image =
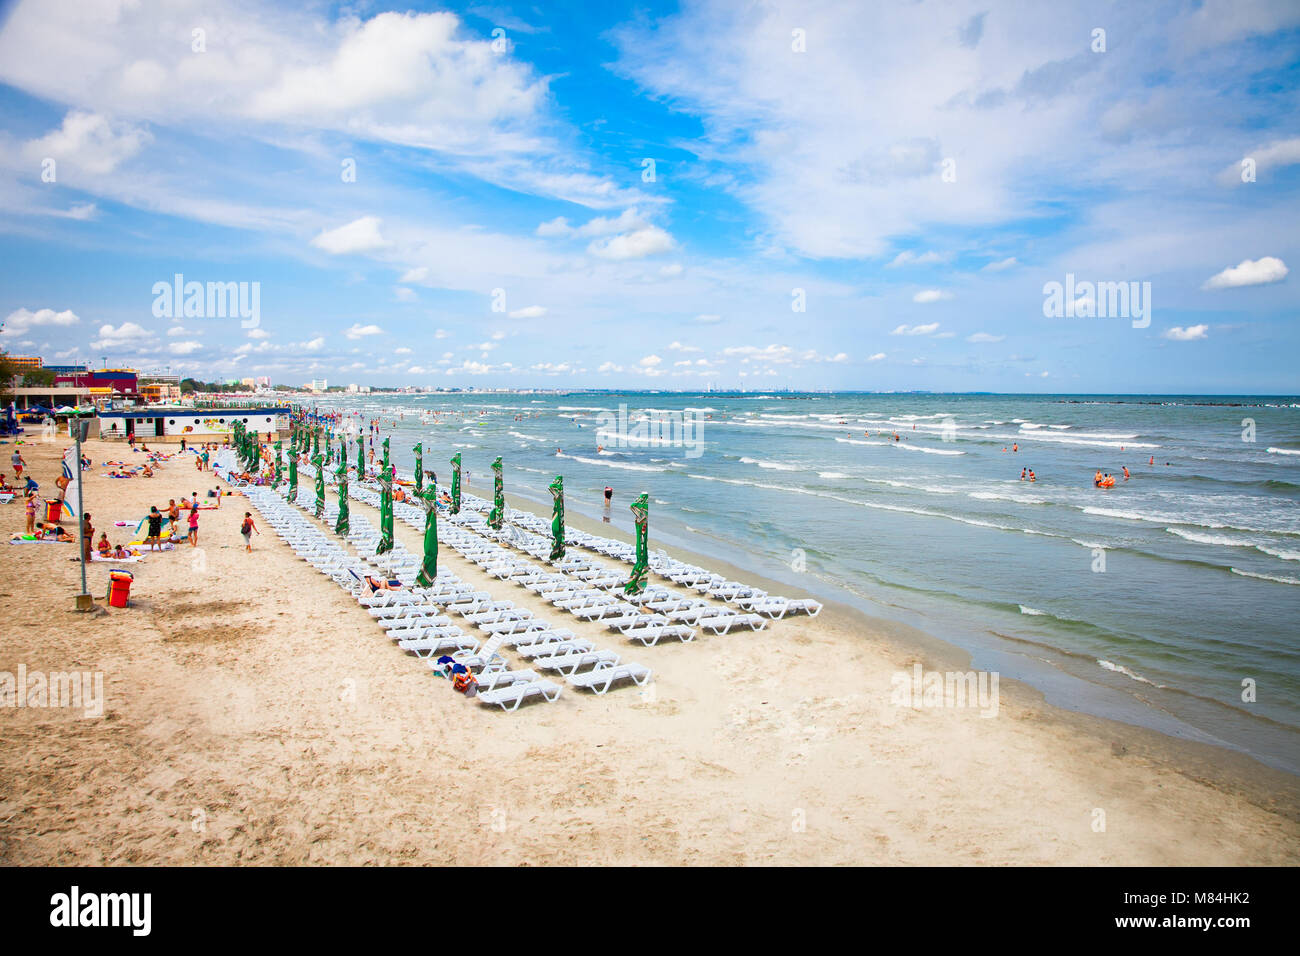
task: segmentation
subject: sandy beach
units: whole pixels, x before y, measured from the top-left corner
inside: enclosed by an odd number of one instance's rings
[[[892,676],[904,671],[966,669],[964,655],[938,641],[832,603],[816,619],[788,618],[766,629],[643,648],[562,614],[528,591],[492,578],[445,546],[439,563],[465,580],[654,668],[653,684],[594,696],[567,687],[558,701],[504,714],[466,699],[397,647],[353,599],[295,555],[238,492],[201,516],[199,548],[151,555],[135,565],[131,608],[105,608],[109,562],[90,565],[94,613],[73,611],[79,576],[74,544],[0,544],[7,614],[0,628],[0,672],[102,672],[105,702],[99,718],[66,708],[0,708],[0,864],[102,864],[861,865],[865,864],[1284,865],[1300,861],[1300,804],[1296,779],[1232,753],[1049,707],[1028,687],[1004,680],[996,718],[972,708],[908,708],[891,701]],[[93,441],[84,492],[94,526],[122,543],[149,507],[216,484],[186,454],[161,466],[153,479],[109,480],[99,462],[133,457],[124,444]],[[66,438],[20,446],[34,477],[50,494]],[[253,510],[262,534],[246,554],[237,529],[244,510]],[[0,507],[5,538],[23,527],[21,500]],[[420,534],[398,521],[397,537],[418,553]],[[763,586],[754,575],[697,557],[723,573]],[[569,523],[617,537],[608,527],[571,516]],[[353,513],[377,522],[377,512],[353,501]]]

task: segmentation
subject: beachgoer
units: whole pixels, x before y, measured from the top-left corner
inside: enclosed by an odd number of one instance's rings
[[[181,436],[180,443],[180,450],[182,454],[187,450],[186,447],[187,443],[185,438]]]
[[[162,516],[156,506],[152,506],[150,512],[147,517],[148,528],[145,544],[150,546],[152,550],[160,550],[160,541]]]
[[[1019,480],[1026,480],[1027,472],[1026,468],[1022,468],[1022,473]]]
[[[36,495],[32,492],[27,492],[25,498],[26,526],[26,533],[30,534],[34,533],[35,522],[37,510]]]
[[[90,513],[84,513],[82,520],[83,550],[83,557],[86,563],[90,563],[93,544],[93,527]]]
[[[1098,469],[1094,476],[1094,485],[1100,487],[1102,480],[1102,473]]]
[[[197,547],[198,531],[198,511],[197,502],[191,509],[188,520],[188,539],[192,547]]]
[[[101,537],[97,545],[97,550],[102,557],[107,557],[109,552],[112,550],[112,546],[107,537],[107,533],[102,531]]]
[[[1028,471],[1028,479],[1031,483],[1036,481],[1036,476],[1032,469]]]
[[[604,494],[605,506],[607,510],[611,507],[612,502],[613,490],[611,486],[606,486],[604,490]]]
[[[245,512],[240,532],[244,539],[246,547],[246,551],[251,553],[251,533],[257,533],[260,537],[260,532],[256,527],[250,512]]]
[[[1122,466],[1123,473],[1125,481],[1129,480],[1130,476],[1129,469],[1128,471],[1127,466]]]
[[[1014,453],[1018,452],[1018,443],[1013,443],[1012,450],[1013,454]]]
[[[16,449],[11,456],[11,460],[16,479],[21,478],[23,469],[26,464],[20,452]]]

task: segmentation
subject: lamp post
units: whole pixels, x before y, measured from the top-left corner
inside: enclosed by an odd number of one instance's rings
[[[91,611],[94,606],[93,599],[87,588],[86,551],[83,480],[81,472],[82,452],[82,442],[88,430],[89,421],[78,420],[71,423],[74,433],[76,454],[78,537],[81,580],[81,591],[76,597],[76,611]]]

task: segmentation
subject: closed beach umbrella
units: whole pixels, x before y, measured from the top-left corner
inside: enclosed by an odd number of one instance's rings
[[[629,581],[622,587],[627,595],[638,595],[645,589],[649,566],[648,557],[648,493],[642,493],[630,506],[634,516],[636,528],[636,559],[630,574]]]
[[[423,479],[422,456],[423,452],[422,442],[416,444],[413,449],[415,457],[415,487],[417,495],[421,495],[423,490]]]
[[[381,487],[380,525],[380,540],[376,549],[376,554],[382,554],[392,550],[394,544],[393,535],[393,523],[392,472],[389,465],[389,439],[385,438],[383,442],[383,449],[382,468],[380,477]]]
[[[431,486],[419,495],[420,502],[425,511],[424,551],[421,569],[415,583],[421,587],[431,587],[437,576],[437,558],[438,552],[436,506],[436,490]]]
[[[499,455],[491,465],[494,475],[494,483],[493,506],[488,517],[488,524],[495,530],[500,530],[503,523],[505,511],[505,503],[503,487],[502,459]]]
[[[287,499],[290,503],[296,502],[298,490],[298,456],[296,452],[290,456],[289,463],[289,489]]]
[[[316,478],[315,483],[316,495],[314,515],[318,518],[323,518],[325,502],[325,485],[323,465],[323,458],[318,452],[312,459],[312,463],[316,468]]]
[[[357,444],[357,466],[358,482],[363,481],[365,477],[364,450],[364,440],[359,437]]]
[[[551,526],[553,544],[549,559],[553,561],[564,557],[565,549],[564,504],[563,477],[557,475],[548,488],[553,497],[553,514]]]
[[[279,440],[275,442],[275,450],[276,454],[275,463],[275,471],[273,487],[277,488],[282,479],[282,467],[283,463],[282,454],[282,448],[283,442]]]
[[[461,455],[458,451],[450,460],[453,470],[452,474],[451,495],[452,501],[450,510],[450,514],[454,515],[460,513],[461,498]]]
[[[345,449],[341,449],[339,465],[336,474],[338,486],[338,514],[335,527],[335,532],[343,537],[350,532],[348,494],[348,470]]]

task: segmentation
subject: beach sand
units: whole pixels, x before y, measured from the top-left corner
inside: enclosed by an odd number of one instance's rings
[[[200,515],[200,550],[185,547],[126,566],[135,576],[131,608],[103,608],[110,562],[91,565],[88,584],[99,608],[90,614],[73,611],[79,579],[75,544],[1,544],[0,672],[102,671],[106,701],[102,718],[63,708],[0,708],[0,864],[994,864],[1205,865],[1295,864],[1300,857],[1297,780],[1232,753],[1053,708],[1026,686],[1002,681],[998,716],[985,719],[976,708],[905,708],[891,702],[891,677],[919,663],[931,670],[965,670],[965,655],[942,643],[840,606],[747,632],[645,648],[557,610],[522,588],[490,578],[444,545],[440,564],[468,581],[654,669],[654,684],[597,697],[567,687],[559,700],[506,714],[461,697],[422,662],[402,652],[354,600],[292,553],[240,495]],[[116,544],[151,505],[214,486],[187,455],[161,467],[154,479],[108,480],[96,466],[86,478],[87,511]],[[43,491],[51,492],[65,438],[20,447]],[[253,510],[262,532],[247,555],[237,530],[244,510]],[[136,458],[120,443],[89,442],[91,460]],[[0,507],[4,537],[23,526],[21,501]],[[421,536],[399,521],[397,537],[418,553]],[[618,537],[608,526],[573,518],[570,523]],[[695,559],[762,586],[753,574]],[[353,512],[378,522],[374,510],[353,502]]]

